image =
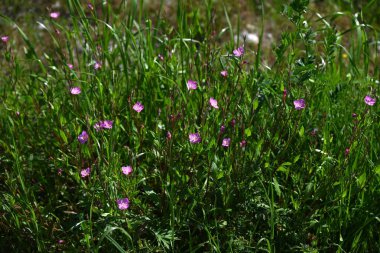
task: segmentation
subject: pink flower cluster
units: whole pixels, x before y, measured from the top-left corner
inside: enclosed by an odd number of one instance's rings
[[[114,122],[110,120],[106,120],[104,121],[100,121],[95,124],[94,127],[97,131],[99,131],[103,129],[112,129],[113,123]]]

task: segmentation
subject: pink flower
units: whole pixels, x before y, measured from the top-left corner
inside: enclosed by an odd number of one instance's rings
[[[211,97],[209,100],[210,105],[215,108],[218,109],[219,107],[218,108],[218,104],[217,100]]]
[[[81,91],[80,87],[73,87],[70,89],[70,93],[73,95],[77,95],[81,93]]]
[[[192,133],[190,134],[189,135],[189,139],[190,143],[194,144],[202,142],[201,141],[201,137],[199,133]]]
[[[293,102],[296,110],[300,110],[304,109],[306,105],[305,106],[305,102],[304,99],[298,99],[300,100],[296,100]]]
[[[9,36],[1,36],[1,41],[5,43],[6,44],[9,40]]]
[[[133,106],[133,110],[134,110],[139,113],[144,109],[144,106],[140,103],[142,102],[138,102]]]
[[[94,65],[94,69],[97,70],[101,68],[102,67],[101,63],[96,61]]]
[[[241,57],[244,53],[244,47],[238,47],[237,49],[233,50],[233,52],[234,56],[239,57]]]
[[[247,143],[247,141],[243,139],[240,143],[240,147],[242,148],[246,147]]]
[[[84,178],[89,176],[91,171],[91,170],[92,169],[89,168],[81,170],[81,177]]]
[[[132,167],[130,166],[123,166],[122,169],[123,174],[128,175],[132,173],[133,171]]]
[[[221,76],[223,77],[227,77],[228,76],[228,72],[225,70],[224,70],[220,72]]]
[[[86,131],[82,131],[82,132],[78,137],[78,141],[82,144],[86,143],[87,142],[89,137]]]
[[[114,122],[110,120],[106,120],[101,123],[101,127],[105,129],[112,129],[113,123]]]
[[[188,90],[193,90],[197,89],[197,82],[193,80],[188,80],[187,82],[187,86]]]
[[[172,139],[172,135],[170,131],[168,131],[166,135],[166,137],[168,140]]]
[[[226,128],[223,124],[220,128],[220,133],[224,133]]]
[[[67,66],[70,68],[68,69],[73,69],[73,64],[68,63]]]
[[[350,152],[350,148],[346,148],[345,151],[345,156],[348,156]]]
[[[130,202],[128,198],[122,198],[124,199],[119,199],[116,201],[118,205],[118,208],[121,210],[125,210],[129,208]]]
[[[229,138],[224,138],[222,142],[222,146],[227,147],[229,147],[231,139]]]
[[[56,19],[60,16],[60,12],[52,12],[51,11],[50,16],[52,19]]]
[[[92,12],[94,9],[93,5],[90,3],[88,3],[87,6]]]
[[[114,122],[110,120],[106,120],[104,121],[100,121],[95,124],[94,127],[97,131],[99,131],[103,129],[112,129],[113,123]]]
[[[367,105],[372,106],[376,103],[376,98],[373,98],[369,96],[366,96],[364,99],[364,101]]]
[[[61,176],[63,171],[62,168],[59,168],[58,171],[58,175]]]

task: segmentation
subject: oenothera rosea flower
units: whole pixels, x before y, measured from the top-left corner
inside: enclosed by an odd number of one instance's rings
[[[376,103],[376,98],[373,98],[369,96],[366,96],[364,99],[364,101],[367,105],[372,106]]]
[[[229,147],[231,140],[230,138],[224,138],[222,142],[222,146],[227,147]]]
[[[139,113],[144,109],[144,106],[140,103],[142,102],[138,102],[133,106],[133,110],[134,110]]]
[[[94,65],[94,69],[97,70],[101,68],[102,66],[100,62],[96,61]]]
[[[209,101],[210,105],[215,108],[218,109],[219,107],[218,108],[218,104],[217,100],[212,97],[209,99]]]
[[[91,171],[91,169],[90,168],[86,168],[86,169],[81,170],[81,177],[84,178],[89,176]]]
[[[87,142],[89,137],[86,131],[82,131],[82,132],[78,137],[78,141],[82,144],[86,143]]]
[[[97,131],[99,131],[103,129],[112,129],[113,125],[113,121],[109,120],[104,120],[106,121],[100,121],[95,124],[94,127]]]
[[[296,100],[293,102],[296,110],[300,110],[304,109],[306,105],[305,104],[305,100],[303,99],[298,99],[300,100]]]
[[[126,175],[130,175],[133,171],[132,167],[128,165],[129,166],[123,166],[122,169],[122,173]]]
[[[187,86],[188,90],[193,90],[197,89],[197,82],[193,80],[188,80],[187,82]]]
[[[118,208],[121,210],[125,210],[129,208],[130,202],[128,198],[121,198],[123,199],[119,199],[116,201],[118,205]]]
[[[228,72],[225,70],[224,70],[220,72],[221,76],[223,77],[227,77],[228,76]]]
[[[202,142],[201,141],[201,137],[199,133],[192,133],[190,134],[189,135],[189,139],[190,143],[194,144]]]
[[[1,41],[6,44],[9,40],[9,37],[7,36],[1,36]]]
[[[70,88],[70,93],[73,95],[77,95],[81,93],[81,88],[79,87],[74,87]]]
[[[244,53],[244,47],[238,47],[237,49],[233,50],[233,52],[234,56],[239,57],[241,57]]]
[[[60,12],[52,12],[51,11],[50,16],[52,19],[55,19],[59,18],[60,14]]]

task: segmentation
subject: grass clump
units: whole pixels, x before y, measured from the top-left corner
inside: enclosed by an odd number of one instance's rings
[[[164,0],[158,6],[154,19],[144,9],[143,2],[99,3],[82,4],[79,0],[67,0],[61,11],[51,10],[37,22],[41,30],[35,33],[27,30],[3,14],[2,25],[15,28],[11,36],[2,35],[1,47],[2,65],[0,122],[3,129],[0,135],[1,191],[2,201],[0,246],[11,251],[184,252],[376,252],[379,248],[379,182],[380,178],[378,104],[379,67],[377,27],[365,24],[360,13],[339,12],[322,15],[309,10],[309,1],[297,0],[284,7],[282,14],[288,19],[285,30],[269,52],[264,44],[265,14],[264,2],[259,8],[262,15],[258,43],[254,46],[239,38],[240,24],[231,22],[227,8],[206,0],[200,11],[179,0],[176,6],[176,26],[162,18]],[[350,27],[342,31],[336,25],[339,19],[350,20]],[[222,15],[224,24],[213,22]],[[270,54],[274,60],[269,61],[263,57]]]

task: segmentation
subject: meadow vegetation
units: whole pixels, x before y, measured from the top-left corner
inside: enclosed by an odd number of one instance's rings
[[[239,12],[228,2],[207,0],[190,2],[182,0],[155,3],[154,8],[143,1],[90,2],[67,0],[59,6],[46,6],[22,22],[13,9],[0,15],[1,38],[0,123],[0,188],[2,205],[0,211],[0,248],[8,252],[333,252],[377,252],[380,248],[380,175],[379,73],[378,2],[374,0],[359,4],[339,0],[337,4],[295,0],[285,5],[280,1],[255,1],[239,6]],[[246,22],[239,17],[249,17],[249,10],[257,14],[253,19],[258,42],[250,43],[241,34]],[[267,38],[268,28],[273,32],[272,43]],[[334,6],[316,11],[316,6]]]

